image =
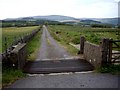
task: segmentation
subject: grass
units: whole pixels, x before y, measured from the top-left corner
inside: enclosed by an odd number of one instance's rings
[[[95,70],[96,72],[105,73],[109,73],[113,74],[120,75],[120,65],[111,65],[109,64],[103,67],[100,67]]]
[[[3,68],[2,77],[2,85],[3,87],[9,85],[15,81],[23,77],[25,77],[25,74],[21,72],[23,71],[19,70],[8,68],[10,69],[6,68],[4,70]]]
[[[78,50],[77,50],[68,44],[70,43],[79,44],[80,42],[80,36],[85,36],[85,37],[87,40],[88,41],[92,43],[99,44],[101,38],[110,38],[114,40],[120,40],[119,34],[117,33],[120,33],[120,30],[111,28],[95,28],[85,27],[75,26],[59,25],[51,25],[50,27],[49,25],[49,30],[52,36],[59,42],[63,45],[64,45],[66,49],[70,52],[75,55],[76,53],[77,55]],[[97,72],[105,73],[120,74],[120,65],[106,65],[105,67],[101,67],[96,69]]]
[[[9,85],[15,81],[26,76],[26,74],[25,74],[20,70],[13,69],[11,68],[7,68],[3,67],[2,77],[3,75],[2,79],[2,83],[4,87],[5,86]],[[35,60],[37,53],[39,46],[40,48],[40,44],[41,32],[43,31],[41,31],[37,33],[36,36],[31,39],[27,44],[27,53],[28,55],[27,60]],[[29,32],[33,30],[30,29],[30,30],[28,29]],[[35,28],[31,27],[34,29],[38,27],[33,27]]]
[[[118,36],[120,35],[117,35],[118,31],[119,31],[118,29],[108,28],[96,28],[84,27],[76,26],[60,25],[51,25],[48,27],[51,34],[56,40],[68,48],[68,50],[74,54],[76,54],[78,51],[74,49],[76,48],[70,47],[69,43],[78,44],[80,43],[80,36],[85,36],[86,40],[92,43],[99,44],[101,38],[110,38],[114,40],[118,40]]]
[[[55,35],[56,34],[60,39],[61,40],[67,40],[67,42],[73,42],[74,44],[78,44],[79,42],[80,37],[81,35],[86,37],[87,40],[93,43],[94,43],[98,44],[99,42],[97,41],[101,38],[110,38],[115,40],[117,39],[119,35],[116,35],[118,31],[120,32],[118,29],[106,28],[94,28],[86,27],[74,26],[60,25],[53,25],[55,26],[51,25],[53,26],[49,26],[49,29],[53,31]]]
[[[9,28],[2,28],[2,50],[0,50],[0,52],[4,52],[5,48],[4,44],[5,44],[5,36],[7,38],[7,45],[9,47],[13,42],[15,40],[15,37],[17,39],[20,38],[22,36],[26,35],[27,33],[30,33],[31,31],[36,30],[39,26],[30,26],[30,27],[9,27]],[[2,50],[3,50],[3,51]]]
[[[40,33],[39,31],[35,37],[33,37],[31,41],[27,43],[27,52],[28,56],[27,60],[32,61],[36,59],[36,56],[40,46],[40,40],[42,31],[40,31]]]
[[[59,37],[61,36],[57,35],[62,33],[58,30],[59,31],[54,31],[52,30],[57,30],[55,26],[55,28],[49,27],[48,28],[48,29],[50,33],[54,38],[54,39],[58,41],[59,44],[63,44],[61,45],[64,46],[65,49],[73,55],[77,55],[79,51],[80,50],[78,50],[70,45],[69,46],[69,42],[66,40],[69,39],[63,36]],[[57,34],[56,35],[56,33],[57,33]]]

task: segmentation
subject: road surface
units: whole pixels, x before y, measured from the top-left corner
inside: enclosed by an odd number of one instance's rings
[[[43,31],[41,39],[41,46],[36,60],[38,61],[41,60],[49,59],[53,59],[56,60],[54,59],[64,58],[68,58],[72,56],[62,47],[53,39],[45,26],[45,24],[42,29],[43,29]]]
[[[78,72],[83,71],[90,71],[94,69],[94,68],[90,63],[85,60],[81,59],[77,59],[77,58],[72,56],[61,46],[56,42],[50,34],[46,27],[47,26],[43,26],[42,30],[43,32],[41,38],[41,46],[39,50],[37,59],[35,61],[26,63],[26,66],[24,68],[24,72],[29,73],[36,74],[47,73],[60,72],[58,73],[63,72],[75,72],[80,71]]]
[[[118,76],[109,74],[92,73],[91,73],[74,73],[70,74],[65,74],[61,75],[63,74],[57,75],[53,74],[49,75],[39,75],[41,74],[33,75],[32,77],[32,75],[17,81],[15,83],[8,87],[9,88],[118,88]]]

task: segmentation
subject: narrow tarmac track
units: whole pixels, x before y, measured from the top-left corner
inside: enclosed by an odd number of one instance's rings
[[[72,56],[62,47],[56,42],[50,34],[46,27],[47,26],[43,26],[42,30],[43,28],[43,31],[41,39],[41,43],[42,41],[40,49],[38,53],[38,55],[36,61],[48,59],[55,59],[53,60],[60,58],[68,58]]]
[[[98,88],[114,88],[118,88],[119,84],[118,80],[119,78],[118,76],[109,74],[92,73],[73,73],[69,74],[65,73],[67,74],[62,74],[54,75],[56,74],[46,75],[48,74],[44,75],[40,74],[34,75],[30,75],[27,77],[17,81],[15,83],[8,87],[6,88],[13,88],[11,89],[15,88],[15,90],[18,88],[29,88],[27,89],[34,88],[96,88],[94,89],[89,89],[92,90],[98,90]],[[118,89],[111,89],[114,90],[120,90]],[[106,90],[106,89],[102,89],[105,90]],[[107,89],[108,90],[110,89]]]
[[[83,59],[77,58],[76,58],[72,56],[61,46],[56,42],[50,34],[45,25],[44,24],[42,29],[43,31],[41,39],[41,45],[40,50],[39,50],[37,59],[35,61],[26,63],[26,65],[24,69],[24,72],[27,73],[37,74],[54,73],[59,72],[57,73],[64,72],[75,72],[86,71],[90,71],[94,69],[94,68],[90,63]]]

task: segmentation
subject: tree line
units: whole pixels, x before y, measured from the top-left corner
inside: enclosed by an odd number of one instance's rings
[[[95,27],[96,29],[96,27],[101,28],[112,28],[114,26],[107,24],[91,24],[91,27]]]
[[[29,21],[21,20],[14,20],[6,21],[2,20],[2,26],[0,26],[4,28],[5,27],[21,27],[32,26],[36,26],[44,24],[46,24],[46,22],[50,25],[64,25],[64,23],[61,23],[56,21],[42,20]]]

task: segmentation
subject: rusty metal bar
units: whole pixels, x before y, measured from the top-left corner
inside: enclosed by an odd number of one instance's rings
[[[113,42],[120,42],[120,40],[113,40],[115,41],[110,41]]]
[[[109,44],[109,48],[108,52],[109,50],[108,55],[108,63],[111,63],[112,55],[112,45],[114,44],[111,43],[112,39],[110,39],[109,42],[108,46]]]
[[[120,52],[114,52],[116,53],[111,53],[114,54],[120,54]]]

